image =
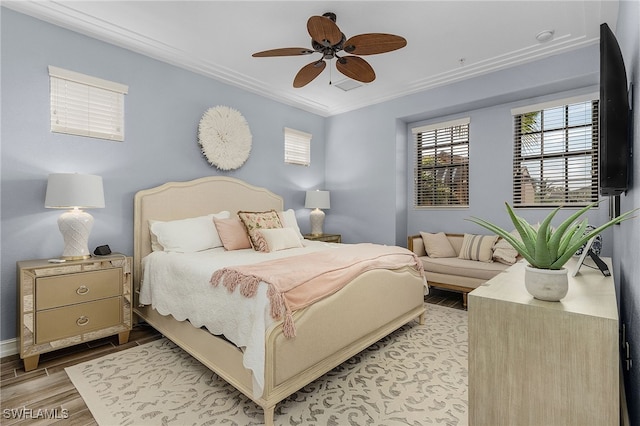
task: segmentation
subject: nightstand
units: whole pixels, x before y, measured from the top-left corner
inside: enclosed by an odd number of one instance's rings
[[[19,324],[20,356],[24,362],[25,372],[37,368],[40,354],[104,337],[118,334],[120,345],[128,341],[132,323],[132,281],[131,276],[132,258],[119,254],[114,254],[82,260],[67,261],[63,263],[51,263],[44,259],[17,262],[17,276],[19,291]]]
[[[309,240],[329,242],[336,243],[341,243],[341,235],[339,234],[330,234],[325,233],[321,234],[303,234],[304,238]]]

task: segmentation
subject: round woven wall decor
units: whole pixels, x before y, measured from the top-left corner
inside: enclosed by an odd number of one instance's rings
[[[240,112],[227,106],[217,106],[207,109],[200,121],[198,131],[198,138],[202,151],[209,163],[221,170],[231,170],[239,168],[248,158],[251,150],[252,136],[247,122]]]

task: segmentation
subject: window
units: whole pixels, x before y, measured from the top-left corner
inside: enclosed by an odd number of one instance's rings
[[[469,206],[469,117],[459,120],[419,127],[412,129],[416,144],[415,193],[414,206],[419,207],[436,207],[440,206],[451,207]]]
[[[284,127],[284,159],[285,163],[302,165],[306,166],[310,166],[310,144],[312,135],[304,132]]]
[[[513,205],[523,207],[538,206],[585,205],[598,200],[598,103],[591,95],[586,98],[577,98],[529,107],[514,111]]]
[[[124,141],[124,95],[128,90],[127,86],[55,67],[49,65],[50,84],[51,132],[70,134],[119,141]]]

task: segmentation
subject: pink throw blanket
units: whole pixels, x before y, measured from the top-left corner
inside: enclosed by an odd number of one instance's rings
[[[364,243],[348,245],[324,251],[268,261],[255,264],[223,268],[213,273],[210,283],[215,286],[222,284],[232,293],[239,286],[241,294],[246,297],[252,297],[256,294],[259,282],[264,282],[269,286],[267,294],[271,305],[271,314],[274,319],[280,319],[284,316],[283,332],[287,338],[295,337],[295,327],[293,322],[292,313],[336,292],[363,272],[375,269],[398,269],[408,266],[423,274],[422,264],[414,253],[405,248]]]

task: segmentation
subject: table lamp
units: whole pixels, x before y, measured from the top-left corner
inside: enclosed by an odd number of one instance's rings
[[[323,222],[326,214],[321,209],[330,209],[330,191],[313,190],[315,191],[306,191],[305,208],[315,209],[310,213],[311,233],[314,235],[319,235],[323,234]]]
[[[81,208],[105,208],[102,178],[99,176],[74,173],[57,173],[49,174],[45,202],[45,208],[69,209],[58,218],[58,226],[64,240],[64,249],[61,258],[67,260],[87,259],[91,257],[88,247],[88,238],[94,222],[93,217]]]

